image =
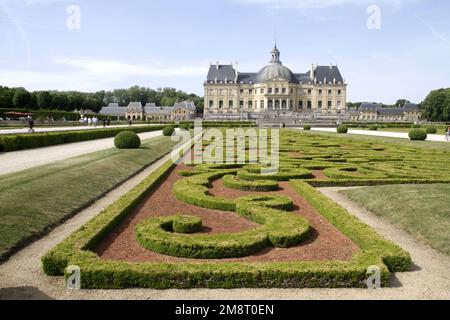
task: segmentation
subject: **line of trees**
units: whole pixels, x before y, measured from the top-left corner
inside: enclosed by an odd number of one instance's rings
[[[441,89],[433,91],[427,96],[425,100],[422,104],[422,108],[423,116],[427,119],[431,121],[446,122],[450,121],[450,88],[445,89]]]
[[[60,91],[38,91],[30,92],[23,88],[11,88],[0,86],[0,108],[15,108],[35,110],[38,109],[50,109],[63,111],[86,110],[91,110],[97,113],[102,107],[112,103],[118,103],[122,106],[126,106],[131,102],[139,101],[143,104],[150,103],[154,103],[159,106],[172,106],[174,103],[189,100],[193,101],[197,107],[197,112],[203,113],[203,98],[194,94],[190,94],[171,88],[164,88],[154,89],[135,86],[128,89],[116,89],[112,91],[100,91],[93,93],[88,93],[73,91],[62,92]]]

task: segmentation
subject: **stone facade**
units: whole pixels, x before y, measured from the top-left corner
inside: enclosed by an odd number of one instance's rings
[[[256,118],[263,113],[279,114],[288,113],[307,113],[344,114],[347,110],[346,106],[347,86],[343,79],[337,66],[320,66],[312,65],[310,71],[303,73],[294,73],[282,64],[279,51],[276,46],[272,52],[272,58],[269,64],[256,73],[241,73],[232,65],[211,65],[207,78],[204,83],[205,95],[205,118]]]
[[[379,104],[367,103],[363,103],[360,108],[350,111],[350,116],[352,121],[359,122],[419,122],[422,115],[419,106],[415,104],[408,104],[401,108],[384,108]]]
[[[101,109],[100,114],[113,116],[124,117],[129,120],[142,121],[160,121],[164,122],[173,121],[187,121],[195,119],[196,107],[192,101],[185,101],[183,102],[177,103],[172,107],[158,107],[153,103],[148,103],[144,106],[139,102],[132,102],[126,107],[120,107],[117,103],[113,103]]]

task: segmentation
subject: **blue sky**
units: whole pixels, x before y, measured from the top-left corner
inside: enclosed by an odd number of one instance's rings
[[[125,1],[88,0],[0,0],[0,85],[23,86],[30,90],[51,89],[92,91],[127,87],[135,85],[155,88],[168,86],[202,95],[202,87],[210,62],[230,63],[237,60],[241,71],[256,72],[268,62],[276,33],[283,63],[295,72],[306,72],[312,62],[324,65],[337,64],[348,84],[348,101],[376,101],[393,104],[397,98],[406,98],[416,102],[422,101],[431,89],[450,87],[450,2],[446,0],[238,0],[132,0]],[[368,5],[377,5],[381,11],[381,28],[373,31],[367,28]],[[71,4],[80,7],[80,29],[70,30],[66,21],[73,16],[66,11]]]

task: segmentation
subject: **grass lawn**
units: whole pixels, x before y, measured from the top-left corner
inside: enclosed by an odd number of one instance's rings
[[[160,137],[143,142],[141,149],[135,150],[127,150],[109,149],[8,175],[0,176],[0,260],[4,259],[12,249],[17,248],[27,243],[33,237],[38,236],[46,232],[53,226],[68,218],[82,208],[131,176],[169,152],[173,146],[170,137]]]
[[[380,186],[349,190],[341,192],[352,200],[374,213],[382,217],[386,218],[392,223],[402,228],[412,235],[430,245],[434,248],[445,254],[450,255],[450,184],[437,184],[433,185],[413,185],[391,186]]]

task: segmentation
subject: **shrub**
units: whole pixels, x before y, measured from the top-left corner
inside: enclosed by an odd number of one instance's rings
[[[377,131],[378,130],[378,126],[374,125],[373,125],[369,127],[369,130],[373,131]]]
[[[420,129],[421,127],[421,125],[412,125],[411,128],[416,129]]]
[[[171,126],[168,126],[164,128],[163,131],[163,135],[166,136],[172,136],[173,132],[174,134],[175,129]]]
[[[348,129],[347,126],[343,125],[340,125],[337,129],[337,133],[341,134],[345,134],[348,133]]]
[[[429,127],[426,129],[426,133],[429,134],[436,134],[437,132],[437,128],[433,127]]]
[[[186,234],[199,232],[202,230],[203,224],[202,226],[202,221],[200,218],[193,216],[181,215],[177,215],[173,220],[172,226],[172,230],[177,233],[181,233]]]
[[[311,129],[311,126],[309,125],[305,125],[303,128],[303,130],[308,131],[312,130]]]
[[[278,181],[263,181],[265,180],[257,181],[252,181],[242,180],[232,175],[228,175],[223,177],[223,184],[227,187],[233,189],[244,191],[262,192],[271,191],[275,191],[279,189]]]
[[[427,139],[427,134],[424,130],[420,129],[414,129],[409,132],[409,136],[410,140],[415,141],[423,141]]]
[[[180,127],[180,129],[187,130],[191,129],[190,128],[190,125],[188,124],[181,124]]]
[[[139,148],[141,144],[141,140],[139,136],[134,132],[130,131],[124,131],[122,132],[121,132],[115,137],[114,142],[116,148],[121,149],[137,149]]]

